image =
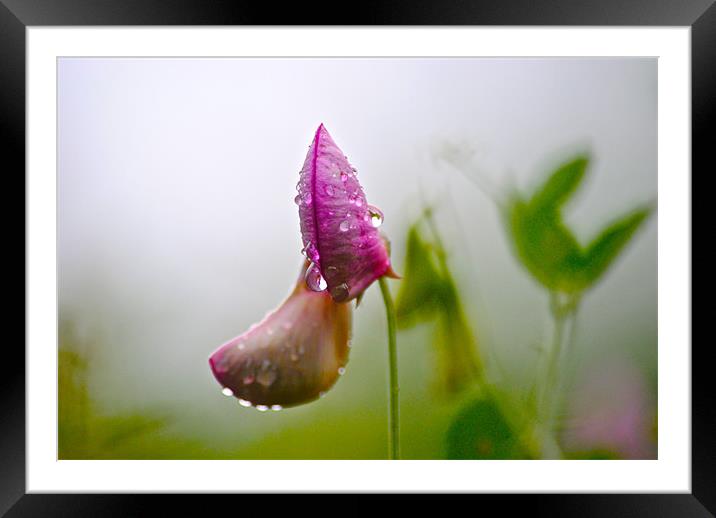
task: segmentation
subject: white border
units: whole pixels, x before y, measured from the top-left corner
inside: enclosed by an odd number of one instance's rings
[[[275,490],[296,491],[369,491],[592,492],[690,492],[690,456],[691,452],[690,347],[690,28],[227,28],[32,28],[27,32],[27,188],[28,192],[27,219],[27,492],[115,492],[174,491],[221,492]],[[125,461],[58,461],[56,429],[56,216],[56,60],[58,56],[658,56],[658,119],[659,129],[658,356],[659,460],[649,461]]]

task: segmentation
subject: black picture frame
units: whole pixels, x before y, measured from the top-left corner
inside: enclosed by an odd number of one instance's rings
[[[691,26],[692,55],[692,170],[712,177],[714,165],[706,162],[716,141],[714,113],[716,104],[716,7],[713,0],[654,0],[464,1],[363,2],[359,7],[338,9],[338,4],[300,3],[294,5],[250,2],[171,0],[0,0],[0,142],[7,171],[3,178],[21,180],[25,165],[25,31],[28,26],[137,25],[390,25],[550,25]],[[710,344],[695,340],[679,345],[692,348],[692,494],[538,495],[479,496],[499,499],[500,510],[509,514],[519,507],[539,516],[649,516],[682,517],[713,516],[716,511],[716,406],[710,381],[713,363],[708,361]],[[4,343],[4,373],[0,395],[0,515],[9,516],[139,516],[148,513],[148,505],[161,499],[167,515],[174,503],[165,503],[166,497],[143,495],[25,495],[25,355],[18,339]],[[200,513],[206,516],[214,505],[226,504],[226,498],[201,501]],[[181,497],[182,514],[189,513],[196,504]],[[6,200],[16,196],[15,191],[7,189]]]

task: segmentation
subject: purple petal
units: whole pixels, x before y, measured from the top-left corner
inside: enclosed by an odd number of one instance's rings
[[[357,178],[356,172],[321,123],[308,152],[300,176],[296,201],[299,206],[300,223],[305,253],[319,271],[326,283],[328,291],[336,302],[344,302],[356,298],[374,281],[384,275],[393,275],[387,248],[375,225],[378,219],[382,222],[380,211],[368,205],[366,198]]]
[[[336,304],[326,292],[315,292],[308,289],[303,280],[307,263],[295,288],[286,300],[273,312],[245,333],[225,343],[212,354],[209,360],[214,376],[224,388],[224,393],[239,398],[242,403],[263,407],[284,407],[293,406],[316,399],[334,384],[347,363],[351,328],[351,307],[346,304]]]
[[[655,440],[652,436],[655,417],[655,405],[644,376],[638,367],[624,360],[619,361],[611,360],[593,366],[571,395],[569,408],[571,416],[563,433],[563,443],[567,449],[575,451],[595,449],[604,449],[613,451],[627,459],[641,459],[656,458]]]

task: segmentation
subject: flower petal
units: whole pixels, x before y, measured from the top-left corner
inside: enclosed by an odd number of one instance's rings
[[[303,279],[308,263],[306,263],[296,287],[286,300],[273,312],[245,333],[225,343],[212,354],[209,360],[214,376],[224,388],[225,394],[234,396],[259,408],[275,406],[284,407],[293,406],[316,399],[334,384],[347,363],[351,330],[351,307],[346,304],[336,304],[326,292],[315,292],[308,289]]]
[[[389,254],[384,241],[380,236],[377,227],[382,221],[382,215],[378,209],[369,206],[354,170],[321,123],[308,152],[300,176],[297,199],[304,249],[307,256],[315,265],[326,282],[328,291],[336,302],[345,302],[357,297],[374,281],[385,274],[391,274]]]

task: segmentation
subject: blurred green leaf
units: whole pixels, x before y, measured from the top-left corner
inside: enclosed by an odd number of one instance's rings
[[[612,263],[650,213],[651,209],[636,210],[608,226],[585,250],[562,219],[561,208],[578,187],[584,178],[589,161],[588,157],[580,155],[559,166],[529,200],[516,194],[508,201],[504,215],[515,253],[520,261],[535,279],[550,291],[577,295],[595,284]]]
[[[532,198],[531,203],[532,207],[535,211],[548,210],[555,211],[564,204],[569,197],[574,193],[583,179],[590,159],[585,155],[580,155],[559,166],[546,181],[541,188],[538,189]]]
[[[76,350],[70,348],[79,346],[71,328],[63,326],[60,335],[61,347],[58,352],[58,458],[63,459],[191,459],[234,458],[233,452],[214,452],[197,442],[166,433],[167,421],[164,417],[152,417],[138,413],[126,413],[115,415],[100,414],[91,396],[88,383],[89,366],[88,360]]]
[[[457,415],[447,432],[447,459],[525,459],[532,458],[522,445],[517,434],[512,428],[497,404],[490,399],[480,399],[472,402]]]
[[[549,290],[569,292],[574,291],[573,282],[575,272],[578,272],[581,264],[581,252],[578,242],[562,221],[560,214],[554,210],[543,208],[537,210],[533,206],[515,198],[508,209],[510,230],[516,254],[528,271]]]
[[[403,278],[396,302],[398,326],[404,328],[437,320],[433,343],[436,354],[436,385],[439,391],[454,394],[467,387],[481,375],[482,365],[479,354],[477,341],[464,312],[457,287],[450,273],[437,229],[432,223],[432,210],[426,209],[423,214],[423,218],[409,228],[407,237],[406,256]],[[426,239],[421,232],[422,221],[429,223],[433,239]]]
[[[607,226],[587,247],[584,253],[584,267],[582,271],[583,282],[585,287],[596,281],[608,268],[652,211],[651,206],[633,211]]]
[[[426,321],[434,316],[439,307],[440,293],[442,286],[442,280],[435,264],[433,253],[428,245],[419,234],[418,225],[416,224],[410,227],[407,238],[405,266],[403,277],[396,300],[396,311],[399,328],[409,327],[417,323]]]
[[[569,460],[620,460],[624,458],[615,452],[607,450],[598,450],[594,450],[574,452],[565,452],[565,458]]]

